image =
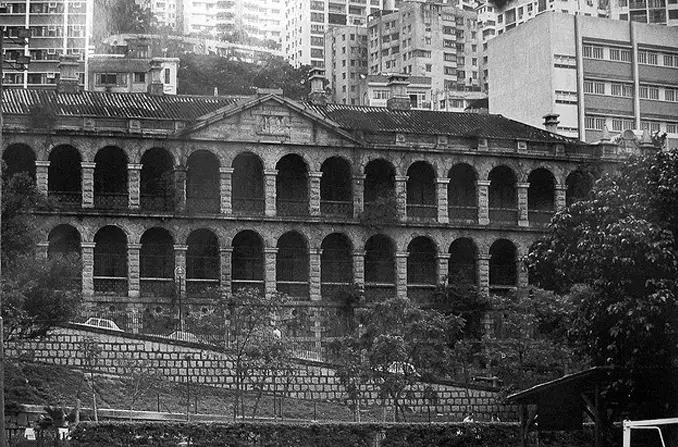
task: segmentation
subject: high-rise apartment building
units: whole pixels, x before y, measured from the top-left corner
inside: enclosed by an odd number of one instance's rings
[[[30,63],[21,71],[14,70],[10,67],[5,67],[2,81],[4,86],[17,87],[54,87],[59,77],[59,56],[64,55],[75,55],[79,61],[76,71],[80,83],[84,85],[86,74],[86,58],[89,41],[89,30],[91,22],[91,10],[87,8],[90,2],[85,1],[63,0],[41,1],[15,0],[8,3],[3,2],[0,11],[0,25],[6,29],[6,35],[10,37],[17,36],[19,28],[30,28],[30,37],[26,45],[20,45],[7,38],[4,43],[4,61],[14,61],[18,55],[27,55],[31,57]]]
[[[163,0],[159,1],[149,0],[144,0],[139,4],[143,7],[150,8],[157,23],[170,28],[175,32],[179,33],[183,33],[183,24],[184,0]]]
[[[667,132],[670,146],[678,145],[678,28],[558,13],[547,13],[539,16],[524,25],[489,42],[489,66],[490,74],[489,104],[491,113],[499,113],[513,119],[532,124],[541,122],[543,115],[554,112],[559,115],[559,133],[589,141],[598,141],[607,131],[612,137],[628,129],[647,129],[650,133]]]
[[[368,15],[380,12],[384,0],[285,0],[284,17],[284,27],[282,39],[282,48],[286,58],[293,66],[310,65],[317,67],[325,67],[325,34],[331,26],[366,26]]]
[[[678,0],[610,0],[609,8],[611,18],[628,21],[653,24],[659,24],[673,26],[678,26]]]
[[[325,34],[325,60],[326,76],[329,81],[334,102],[344,104],[361,104],[360,97],[360,83],[366,78],[368,61],[367,56],[367,28],[363,26],[349,25],[332,25]]]

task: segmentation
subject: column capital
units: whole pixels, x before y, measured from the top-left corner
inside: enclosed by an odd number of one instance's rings
[[[219,249],[220,253],[232,253],[233,251],[233,247],[231,246],[227,247],[220,247]]]
[[[308,174],[309,178],[321,178],[323,174],[323,172],[315,171],[309,171]]]
[[[142,164],[132,163],[128,163],[127,165],[127,169],[130,170],[142,170],[143,166]]]
[[[130,250],[140,250],[141,248],[141,244],[127,244],[127,249]]]
[[[234,168],[230,167],[220,167],[219,170],[220,174],[233,174],[234,170]]]
[[[396,183],[397,182],[407,182],[407,181],[409,177],[406,175],[397,175],[394,178]]]
[[[528,189],[530,185],[530,183],[528,182],[521,182],[516,184],[516,187],[520,189]]]
[[[84,248],[88,248],[94,249],[96,245],[94,242],[81,242],[81,249]]]
[[[50,161],[37,161],[36,159],[35,164],[35,166],[38,167],[47,167],[47,169],[50,165]]]
[[[476,258],[477,261],[488,261],[492,258],[491,257],[488,253],[487,255],[482,254],[478,254]]]
[[[451,179],[448,177],[437,177],[436,179],[436,183],[445,185],[449,184],[449,183]]]
[[[563,191],[567,191],[568,187],[567,185],[560,184],[556,184],[555,186],[555,190]]]
[[[174,166],[173,172],[186,173],[187,171],[187,167],[183,165],[178,165],[180,166]]]
[[[264,254],[277,254],[278,250],[277,248],[264,248]]]
[[[364,174],[354,174],[352,177],[353,180],[356,181],[363,181],[366,179],[366,175]]]
[[[451,254],[449,253],[441,252],[436,255],[437,259],[449,259],[451,256]]]
[[[95,169],[96,165],[96,163],[92,162],[81,162],[81,168],[84,169]]]
[[[322,255],[323,250],[320,248],[316,248],[314,247],[309,249],[309,256],[314,255],[318,255],[318,256]]]
[[[267,176],[277,176],[278,170],[272,169],[274,170],[264,170],[264,175]]]
[[[395,254],[395,257],[398,258],[407,258],[409,255],[409,253],[405,251],[406,252],[401,251],[397,251]]]
[[[364,250],[355,250],[352,252],[352,256],[355,257],[363,257],[366,255],[366,251]]]
[[[476,182],[477,186],[488,186],[488,188],[491,184],[491,181],[489,180],[479,180]]]
[[[175,244],[173,247],[174,251],[187,251],[188,249],[188,245],[183,245]]]

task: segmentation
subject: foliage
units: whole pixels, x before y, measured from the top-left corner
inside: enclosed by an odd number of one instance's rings
[[[70,321],[76,316],[81,299],[76,280],[80,270],[79,258],[74,255],[56,255],[46,258],[37,254],[37,242],[39,235],[37,229],[37,218],[28,211],[41,207],[49,207],[46,199],[38,193],[32,178],[27,173],[20,173],[3,182],[2,207],[2,272],[3,316],[5,323],[5,340],[20,338],[37,338],[45,335],[56,325]]]
[[[137,402],[152,390],[158,388],[162,383],[162,375],[153,367],[149,361],[135,358],[131,355],[127,355],[119,364],[122,369],[123,381],[126,386],[126,393],[128,400],[128,408],[131,412]],[[130,419],[133,414],[130,413]]]
[[[481,294],[474,282],[460,274],[446,279],[445,284],[439,284],[433,294],[431,306],[442,313],[456,315],[463,318],[464,323],[461,335],[465,338],[472,338],[476,339],[482,337],[481,319],[490,306],[489,305],[488,297]]]
[[[570,347],[566,336],[572,304],[568,296],[562,297],[546,291],[535,289],[526,293],[521,291],[511,296],[491,296],[492,314],[495,322],[494,336],[485,336],[482,341],[482,349],[487,367],[505,383],[509,389],[522,389],[557,378],[580,369],[584,361],[575,355]]]
[[[409,299],[396,297],[359,310],[358,316],[361,327],[360,332],[337,341],[331,346],[339,363],[337,374],[341,383],[347,390],[351,405],[357,405],[360,399],[359,392],[362,385],[372,383],[378,387],[380,398],[393,401],[397,420],[399,414],[405,415],[401,405],[405,390],[419,380],[446,375],[449,368],[448,360],[451,354],[451,348],[462,327],[462,319],[454,315],[446,316],[437,311],[418,308]]]
[[[308,79],[309,66],[294,67],[280,57],[271,57],[259,64],[255,64],[233,60],[214,55],[200,55],[192,53],[187,53],[180,56],[181,60],[178,76],[179,94],[212,95],[216,87],[220,95],[254,95],[257,88],[282,88],[284,96],[293,99],[302,99],[306,98],[310,90]]]
[[[574,284],[586,285],[576,293],[575,311],[569,333],[582,352],[591,357],[593,364],[619,367],[627,373],[622,397],[631,392],[631,401],[637,401],[641,393],[653,400],[653,408],[646,408],[643,417],[664,414],[678,401],[678,385],[675,380],[678,355],[678,301],[678,265],[676,236],[678,229],[678,149],[630,159],[617,173],[607,175],[597,182],[589,200],[578,202],[556,215],[545,238],[536,244],[528,258],[532,280],[544,287],[561,292],[571,290]],[[642,381],[633,380],[640,376]]]
[[[93,8],[94,12],[93,33],[93,43],[100,50],[103,39],[112,35],[128,33],[148,33],[154,30],[154,21],[153,14],[150,7],[141,5],[135,1],[123,0],[95,0]]]

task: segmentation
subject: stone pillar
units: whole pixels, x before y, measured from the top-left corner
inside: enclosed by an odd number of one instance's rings
[[[183,276],[184,280],[186,277],[186,257],[188,246],[186,245],[174,245],[174,254],[175,280],[181,279],[177,276]],[[183,272],[183,274],[176,274],[179,272]]]
[[[45,259],[48,257],[49,246],[49,242],[48,241],[45,241],[37,243],[38,251],[37,249],[37,254],[40,258]]]
[[[354,250],[352,254],[353,266],[353,280],[354,284],[359,284],[364,287],[365,279],[365,258],[366,252],[362,250]]]
[[[44,196],[48,196],[48,175],[50,163],[49,161],[35,161],[36,171],[36,187],[39,193]]]
[[[525,259],[519,251],[518,255],[518,259],[516,261],[517,283],[517,288],[525,288],[529,285],[528,276],[528,271],[527,267],[525,263]]]
[[[364,210],[364,183],[366,176],[364,175],[354,175],[352,179],[353,208],[353,217],[357,219]]]
[[[407,221],[407,184],[408,176],[401,176],[395,175],[395,192],[398,215],[400,221]]]
[[[82,292],[84,296],[92,296],[94,293],[94,255],[95,243],[91,242],[81,242],[81,249],[82,271]]]
[[[127,164],[128,176],[128,209],[140,209],[141,181],[141,172],[143,165],[141,164]]]
[[[273,217],[277,215],[276,204],[277,193],[276,186],[277,170],[265,170],[264,172],[265,182],[264,180],[265,208],[265,215],[269,217]]]
[[[555,211],[557,212],[561,211],[565,209],[567,205],[566,204],[567,185],[555,185]]]
[[[220,210],[221,214],[228,215],[232,215],[232,175],[235,169],[231,168],[225,168],[223,167],[219,169],[220,173]]]
[[[276,248],[264,248],[264,270],[265,292],[268,295],[277,291],[276,283],[276,256],[278,249]]]
[[[479,255],[476,262],[478,283],[478,289],[481,295],[489,295],[489,286],[490,280],[489,276],[490,266],[490,255]]]
[[[407,262],[408,252],[396,252],[395,256],[396,266],[396,296],[401,297],[407,297]]]
[[[488,225],[490,221],[489,216],[489,187],[491,182],[487,180],[481,180],[477,182],[477,192],[478,214],[478,223],[481,225]]]
[[[128,296],[131,298],[138,298],[140,295],[140,256],[141,244],[127,244],[127,251],[128,273]]]
[[[221,247],[220,250],[220,286],[224,289],[227,294],[232,294],[232,257],[233,247]]]
[[[82,176],[81,184],[82,200],[82,208],[94,208],[94,173],[96,164],[89,162],[81,162]]]
[[[528,201],[528,197],[529,183],[517,183],[518,207],[518,225],[522,227],[529,227]]]
[[[449,271],[449,263],[450,253],[438,253],[437,258],[437,280],[438,284],[446,285],[448,281],[446,281]]]
[[[311,300],[321,300],[321,258],[322,250],[317,248],[311,248],[309,251],[309,295]]]
[[[187,168],[183,166],[176,167],[174,172],[175,190],[175,194],[176,208],[178,212],[184,212],[186,209],[186,194],[187,172]]]
[[[444,178],[436,178],[437,194],[437,208],[438,206],[437,219],[438,223],[449,223],[448,196],[448,186],[450,179],[446,177]]]
[[[321,214],[320,206],[321,196],[321,189],[320,185],[321,183],[322,172],[309,172],[309,181],[308,185],[309,189],[309,208],[311,216],[320,216]]]

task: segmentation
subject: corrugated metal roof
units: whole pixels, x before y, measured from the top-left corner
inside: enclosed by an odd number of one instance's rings
[[[576,141],[550,132],[509,119],[501,115],[418,110],[400,111],[392,111],[382,107],[355,106],[338,104],[328,104],[324,106],[318,106],[308,103],[304,103],[307,107],[324,116],[338,123],[341,127],[373,133],[410,133],[428,135],[439,135],[475,137],[480,137],[494,139],[516,139],[536,141],[552,141],[569,142]]]
[[[51,112],[59,116],[86,116],[161,119],[184,121],[192,121],[201,116],[235,103],[237,99],[226,97],[192,96],[175,95],[155,96],[144,93],[114,93],[85,91],[76,93],[58,93],[54,90],[34,89],[6,88],[3,92],[2,114],[28,114],[31,107],[36,104],[46,105]]]

